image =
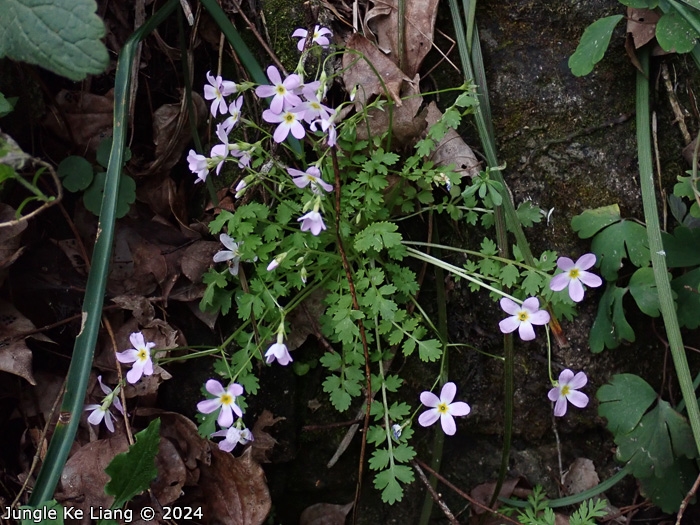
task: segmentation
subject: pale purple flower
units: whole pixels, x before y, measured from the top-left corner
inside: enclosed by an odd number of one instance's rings
[[[204,182],[208,175],[209,169],[207,157],[196,153],[196,151],[191,149],[186,159],[188,163],[190,171],[198,176],[195,183]]]
[[[295,107],[294,109],[285,111],[281,113],[276,113],[270,109],[264,111],[262,115],[263,120],[270,123],[279,123],[273,135],[274,142],[281,143],[286,139],[290,131],[295,138],[300,139],[305,136],[305,130],[300,121],[300,114]]]
[[[282,81],[279,71],[275,66],[269,66],[267,70],[267,75],[272,85],[261,85],[256,88],[256,95],[262,98],[273,96],[270,106],[270,110],[274,113],[279,114],[285,109],[297,106],[301,103],[301,100],[293,91],[299,87],[302,82],[298,74],[291,74]]]
[[[301,227],[302,232],[310,230],[313,235],[317,237],[321,231],[326,229],[326,226],[320,213],[316,211],[311,211],[296,220],[298,220],[298,222],[302,222]]]
[[[305,90],[304,95],[307,100],[297,107],[302,115],[301,118],[309,124],[316,120],[329,121],[335,113],[335,110],[320,103],[316,95],[313,91]]]
[[[326,35],[332,35],[332,31],[330,29],[317,25],[316,24],[312,38],[312,43],[315,43],[323,47],[329,47],[330,41]],[[308,31],[302,28],[298,28],[293,32],[292,37],[300,38],[297,46],[299,51],[303,51],[305,42],[308,35]]]
[[[422,403],[430,409],[422,413],[419,417],[418,421],[421,426],[426,427],[431,425],[440,420],[442,428],[445,434],[450,435],[454,435],[456,431],[456,425],[453,416],[465,416],[469,414],[471,410],[469,405],[464,402],[453,402],[456,392],[456,385],[452,382],[447,382],[443,386],[439,397],[429,391],[425,391],[420,394],[420,399]]]
[[[114,427],[110,410],[110,406],[114,405],[120,413],[123,413],[123,407],[117,395],[119,390],[118,386],[114,391],[102,383],[101,376],[98,376],[98,382],[101,389],[106,395],[102,404],[89,404],[85,406],[85,410],[91,410],[92,412],[88,417],[88,422],[96,426],[100,424],[104,420],[106,427],[110,432],[114,432]]]
[[[243,414],[241,409],[235,402],[236,397],[241,396],[244,391],[242,386],[236,383],[232,383],[225,389],[219,381],[211,379],[206,382],[205,388],[208,392],[216,397],[212,399],[207,399],[197,404],[197,410],[205,414],[209,414],[220,408],[221,410],[217,419],[218,424],[222,427],[230,427],[234,422],[233,412],[241,418]]]
[[[219,449],[225,452],[231,452],[239,443],[244,445],[253,440],[253,435],[249,429],[245,429],[241,430],[233,426],[231,427],[220,430],[211,434],[211,437],[224,437],[225,439],[218,443]]]
[[[512,316],[500,321],[499,326],[502,333],[510,333],[518,329],[520,338],[525,341],[533,340],[536,336],[532,325],[544,325],[549,322],[550,316],[548,312],[539,309],[539,302],[537,298],[531,297],[525,300],[521,306],[510,299],[505,297],[500,300],[500,305],[503,310]]]
[[[219,238],[221,242],[227,250],[222,250],[216,253],[213,257],[213,262],[227,262],[229,266],[229,272],[236,277],[238,274],[240,261],[239,248],[239,244],[234,241],[229,235],[222,233]]]
[[[588,405],[589,399],[587,395],[578,391],[587,384],[587,375],[582,371],[575,374],[569,369],[566,369],[561,372],[556,386],[549,390],[548,397],[550,401],[555,402],[554,415],[558,417],[564,416],[567,410],[567,401],[579,408],[584,408]]]
[[[252,159],[252,155],[255,149],[255,146],[244,143],[238,143],[235,149],[231,149],[231,155],[238,159],[238,167],[242,169],[249,167],[250,163]]]
[[[551,280],[549,285],[551,290],[556,291],[560,291],[568,286],[569,297],[576,302],[580,302],[584,296],[584,284],[589,287],[598,287],[602,285],[602,279],[597,275],[587,271],[596,264],[596,257],[594,253],[583,254],[574,264],[573,260],[567,257],[560,257],[557,261],[557,265],[564,273],[557,274]]]
[[[317,131],[317,126],[320,125],[322,131],[327,133],[327,142],[328,146],[332,147],[336,145],[337,133],[334,121],[336,114],[334,112],[328,120],[318,119],[311,122],[310,127],[311,131]]]
[[[217,110],[223,115],[227,112],[227,106],[224,97],[236,93],[237,89],[235,82],[222,80],[221,76],[214,77],[209,70],[206,75],[209,85],[204,85],[204,98],[207,100],[212,100],[211,111],[212,116],[216,118]]]
[[[282,341],[279,337],[277,342],[271,345],[265,354],[266,362],[269,364],[276,360],[280,365],[285,366],[294,360],[291,356],[286,345]]]
[[[316,166],[310,166],[305,172],[292,168],[287,168],[288,173],[293,177],[293,182],[298,188],[302,189],[311,184],[312,191],[316,194],[321,194],[321,188],[327,192],[333,191],[333,186],[322,179],[320,169]]]
[[[222,124],[223,128],[227,134],[230,133],[233,128],[240,118],[240,114],[243,102],[243,96],[239,96],[235,101],[230,104],[228,109],[230,116],[223,121]]]
[[[153,366],[150,349],[155,347],[155,343],[149,342],[145,342],[142,332],[135,332],[130,335],[130,341],[134,348],[121,352],[116,353],[117,360],[122,363],[133,363],[131,370],[126,375],[127,381],[132,384],[136,383],[143,375],[153,375]]]

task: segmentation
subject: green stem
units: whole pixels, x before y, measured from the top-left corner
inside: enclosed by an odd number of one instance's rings
[[[98,226],[98,233],[93,253],[91,270],[88,277],[83,305],[81,330],[77,337],[67,377],[66,389],[60,411],[60,416],[29,502],[34,507],[51,499],[75,438],[82,410],[99,330],[114,233],[117,198],[127,130],[131,69],[136,45],[169,16],[179,4],[178,0],[171,0],[129,38],[120,52],[115,79],[113,141],[107,171],[104,193]]]
[[[696,446],[700,451],[700,413],[686,356],[672,294],[661,236],[653,177],[651,135],[649,100],[649,51],[646,46],[638,55],[644,73],[637,71],[636,94],[636,117],[640,181],[648,240],[652,265],[661,311],[678,380],[687,410]]]

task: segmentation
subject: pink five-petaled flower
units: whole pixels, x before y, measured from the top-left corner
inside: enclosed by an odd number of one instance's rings
[[[207,100],[212,100],[211,111],[212,116],[216,118],[217,110],[223,115],[227,112],[227,105],[224,99],[224,97],[237,92],[237,87],[234,81],[223,81],[221,76],[214,77],[209,70],[206,75],[209,85],[204,85],[204,98]]]
[[[510,299],[505,297],[500,300],[500,305],[503,310],[512,316],[500,321],[499,326],[502,333],[510,333],[518,329],[520,338],[525,341],[529,341],[535,339],[535,333],[532,325],[544,325],[548,323],[550,319],[549,313],[543,310],[539,310],[539,302],[537,298],[531,297],[525,300],[521,306]]]
[[[302,232],[310,230],[314,236],[318,236],[321,231],[326,229],[326,226],[320,213],[316,211],[311,211],[296,220],[298,220],[298,222],[302,222],[301,227]]]
[[[227,250],[222,250],[216,253],[213,257],[213,262],[227,262],[229,266],[229,272],[236,277],[238,274],[240,262],[239,245],[229,235],[221,233],[220,236],[220,241]]]
[[[310,90],[304,90],[304,95],[307,100],[299,106],[299,110],[303,113],[302,116],[303,120],[310,124],[316,120],[329,121],[335,114],[335,110],[320,103],[314,91]]]
[[[471,409],[467,403],[463,402],[453,402],[456,392],[456,385],[452,382],[448,382],[443,385],[439,398],[430,391],[425,391],[420,394],[420,399],[423,404],[431,408],[419,416],[418,422],[421,426],[426,427],[432,425],[439,419],[444,433],[451,436],[455,434],[456,430],[455,420],[453,416],[465,416],[469,414]]]
[[[323,47],[328,47],[330,43],[329,39],[324,35],[332,35],[332,31],[330,29],[317,25],[316,24],[312,38],[312,43],[315,43]],[[308,35],[308,31],[302,28],[298,28],[293,32],[292,37],[301,38],[297,46],[299,51],[303,51],[305,42]]]
[[[153,366],[150,349],[154,347],[155,343],[149,342],[145,342],[142,332],[135,332],[130,335],[130,341],[134,348],[121,352],[116,353],[117,360],[122,363],[134,363],[126,376],[128,382],[132,384],[136,383],[143,375],[153,375]]]
[[[587,395],[578,391],[587,384],[587,375],[582,371],[575,374],[569,369],[566,369],[561,372],[556,386],[549,390],[548,397],[550,401],[555,402],[554,415],[558,417],[564,416],[567,410],[567,401],[571,403],[578,408],[584,408],[588,405],[589,399]]]
[[[281,338],[278,338],[277,342],[271,345],[265,354],[267,364],[271,364],[275,359],[280,365],[285,366],[294,360],[291,356],[286,345],[282,342]]]
[[[211,437],[224,437],[225,439],[218,443],[219,449],[225,452],[231,452],[235,447],[239,443],[243,445],[253,440],[253,435],[249,429],[245,429],[241,430],[233,426],[229,428],[220,430],[211,434]]]
[[[295,108],[280,113],[276,113],[270,109],[265,110],[262,115],[263,120],[270,123],[279,123],[273,135],[274,142],[281,143],[286,139],[290,131],[295,138],[300,139],[305,136],[305,130],[300,121],[300,117],[301,113]]]
[[[241,409],[235,402],[236,397],[241,396],[244,390],[242,386],[236,383],[231,383],[225,390],[219,381],[211,379],[206,382],[206,391],[217,397],[211,399],[207,399],[198,403],[197,407],[198,411],[207,414],[211,413],[221,407],[221,410],[218,416],[217,421],[220,426],[225,428],[231,426],[234,420],[233,412],[241,418],[243,414]]]
[[[112,404],[115,406],[120,413],[123,413],[123,407],[118,397],[116,397],[119,389],[117,387],[114,391],[102,383],[101,376],[98,376],[98,382],[101,389],[106,395],[102,404],[90,404],[85,406],[85,410],[92,410],[92,413],[88,417],[88,422],[97,426],[104,420],[106,427],[110,432],[114,432],[114,426],[112,420],[112,415],[109,409]]]
[[[240,118],[240,114],[243,102],[243,96],[239,96],[235,101],[230,104],[228,109],[230,116],[225,119],[222,123],[223,128],[228,135]]]
[[[589,287],[598,287],[602,285],[602,280],[599,276],[587,271],[590,268],[596,263],[596,255],[589,253],[580,257],[575,263],[569,257],[560,257],[557,261],[557,265],[564,273],[558,274],[553,277],[550,282],[550,289],[554,291],[560,291],[568,286],[569,295],[572,300],[579,303],[584,297],[584,284]]]
[[[310,166],[305,172],[291,168],[287,168],[288,173],[293,177],[294,184],[299,188],[304,188],[310,184],[312,191],[316,194],[321,194],[320,187],[327,192],[330,192],[334,189],[332,185],[324,181],[321,177],[321,173],[318,167],[314,166]]]
[[[190,150],[186,159],[188,163],[189,168],[192,173],[197,175],[197,179],[194,183],[204,182],[209,174],[208,158],[200,154],[197,154],[195,150]]]
[[[296,74],[291,74],[282,81],[279,71],[275,66],[269,66],[267,70],[267,75],[272,85],[261,85],[256,88],[256,95],[262,98],[273,96],[270,106],[270,110],[275,114],[279,114],[285,109],[299,105],[302,101],[293,91],[301,85],[301,77]]]

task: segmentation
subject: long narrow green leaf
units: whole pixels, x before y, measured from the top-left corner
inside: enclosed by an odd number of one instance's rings
[[[638,56],[644,72],[637,72],[636,91],[636,116],[639,170],[645,220],[652,265],[659,298],[659,302],[669,344],[683,398],[687,406],[687,410],[696,446],[700,451],[700,412],[686,356],[672,294],[661,236],[654,183],[654,177],[652,164],[651,127],[649,104],[649,50],[645,47]]]
[[[76,339],[67,379],[67,384],[59,419],[29,502],[32,507],[51,499],[70,451],[78,427],[99,330],[113,241],[117,199],[127,130],[131,69],[136,45],[172,13],[179,4],[178,0],[171,0],[130,37],[120,53],[115,80],[115,102],[113,140],[107,172],[104,192],[91,268],[87,282],[82,314],[81,330]]]

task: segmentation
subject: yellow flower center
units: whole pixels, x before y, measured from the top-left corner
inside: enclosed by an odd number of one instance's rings
[[[290,124],[296,120],[294,113],[288,112],[284,114],[284,121],[289,124]]]
[[[146,361],[148,358],[148,352],[145,350],[147,349],[140,349],[137,354],[137,360],[142,361]]]
[[[571,389],[569,385],[567,385],[561,388],[561,395],[566,396],[570,393]]]
[[[275,90],[278,95],[280,95],[284,96],[287,92],[286,88],[282,85],[277,85],[275,89]]]
[[[517,313],[517,317],[520,322],[524,322],[528,320],[529,316],[529,314],[527,311],[523,310],[522,310]]]
[[[441,415],[443,414],[447,414],[448,412],[448,406],[446,403],[442,402],[437,405],[437,410]]]
[[[228,405],[232,403],[233,402],[233,398],[230,394],[226,393],[223,393],[220,398],[222,405]]]
[[[579,278],[580,274],[580,270],[576,268],[572,268],[574,269],[569,270],[568,274],[570,278],[571,279],[575,279]]]

